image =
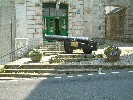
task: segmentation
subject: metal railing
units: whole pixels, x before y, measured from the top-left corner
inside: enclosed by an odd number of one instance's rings
[[[3,65],[9,62],[11,62],[15,60],[17,60],[16,57],[16,56],[15,52],[20,50],[28,46],[26,45],[22,47],[20,47],[18,48],[13,51],[10,52],[0,57],[0,64]],[[11,61],[2,61],[6,59],[3,58],[7,57],[7,56],[11,57],[8,59]]]

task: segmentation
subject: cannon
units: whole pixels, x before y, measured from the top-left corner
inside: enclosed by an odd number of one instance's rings
[[[64,41],[64,49],[67,54],[70,54],[74,51],[72,50],[78,49],[82,49],[85,54],[90,54],[93,52],[91,51],[96,51],[97,49],[97,42],[95,42],[91,39],[88,37],[77,37],[67,36],[53,35],[46,35],[45,33],[44,39],[47,40],[63,41]]]

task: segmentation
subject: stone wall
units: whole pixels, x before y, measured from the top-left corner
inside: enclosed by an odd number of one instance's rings
[[[16,13],[16,38],[28,38],[28,48],[30,48],[39,47],[37,46],[43,43],[42,34],[42,26],[43,22],[42,17],[42,2],[41,4],[40,0],[17,0],[15,1]]]
[[[68,5],[68,34],[72,36],[86,36],[92,38],[97,41],[101,43],[104,43],[105,35],[105,6],[110,5],[116,5],[127,6],[127,10],[125,18],[125,25],[124,36],[125,41],[128,40],[132,40],[132,16],[132,5],[129,4],[133,1],[131,0],[87,0],[58,0],[62,3],[64,3]],[[16,33],[16,37],[18,38],[22,37],[23,38],[27,38],[29,39],[28,44],[29,48],[37,47],[39,45],[43,43],[42,31],[43,27],[42,8],[42,3],[45,2],[56,2],[56,0],[16,0],[16,21],[17,19],[16,28],[17,26]]]
[[[105,24],[105,19],[104,21],[105,16],[105,12],[103,4],[105,4],[99,0],[58,0],[62,3],[68,4],[68,34],[71,36],[85,36],[98,40],[102,43],[104,42]],[[16,7],[17,9],[16,14],[17,22],[16,27],[17,25],[17,31],[16,33],[18,38],[22,37],[23,38],[29,38],[29,48],[38,46],[38,45],[42,44],[43,40],[42,39],[43,19],[42,18],[42,3],[45,2],[56,2],[56,0],[19,0],[21,1],[16,1]],[[23,11],[23,15],[22,13]]]
[[[105,35],[104,37],[105,29],[105,11],[104,7],[103,2],[102,2],[99,0],[84,0],[84,35],[87,36],[88,36],[99,43],[103,43],[102,44],[104,43],[104,39]]]
[[[84,0],[59,0],[60,2],[68,5],[68,34],[71,36],[83,36],[83,31],[84,29],[83,30],[84,26],[84,14],[83,16],[84,12],[84,8],[83,10],[84,2]],[[41,1],[45,3],[46,2],[52,2],[50,1],[56,2],[56,0],[43,0]]]
[[[69,31],[69,35],[76,36],[83,36],[83,0],[78,1],[74,0],[72,1],[74,2],[68,2],[69,4],[69,9],[68,13],[69,19],[69,28],[68,26]]]
[[[26,9],[27,25],[27,33],[29,40],[29,48],[37,47],[39,45],[43,43],[42,32],[43,19],[42,18],[42,2],[39,0],[26,0]]]
[[[68,34],[74,36],[86,36],[94,39],[101,42],[102,43],[104,43],[105,24],[105,19],[104,21],[105,16],[105,12],[103,4],[104,3],[99,1],[101,0],[58,0],[62,3],[64,3],[68,4],[69,8],[68,11],[68,15],[69,21],[68,19],[69,23],[68,21],[69,24],[68,29]],[[52,1],[54,2],[57,0],[41,0],[44,2],[48,2]]]
[[[133,42],[133,1],[132,0],[129,2],[129,6],[128,6],[125,18],[125,27],[124,30],[125,28],[124,35],[124,41],[129,42]]]
[[[124,33],[125,41],[128,40],[132,40],[132,17],[133,11],[130,9],[133,9],[132,5],[130,5],[132,2],[132,0],[88,0],[58,0],[62,3],[68,4],[68,31],[69,35],[76,36],[87,36],[96,40],[102,43],[104,43],[105,35],[105,6],[110,5],[117,5],[126,6],[127,8],[127,10],[125,18],[125,28]],[[56,0],[17,0],[16,3],[16,18],[18,18],[18,21],[16,25],[17,29],[16,34],[17,32],[17,38],[21,37],[24,38],[29,38],[29,48],[38,46],[39,45],[43,43],[42,31],[43,27],[42,10],[42,3],[45,2],[56,2]],[[24,16],[20,18],[19,18],[20,14],[21,16]],[[23,13],[22,15],[21,14],[21,13],[22,11]],[[78,12],[79,10],[79,14]]]

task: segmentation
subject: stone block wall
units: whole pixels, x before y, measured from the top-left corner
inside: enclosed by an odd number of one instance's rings
[[[26,38],[30,39],[28,41],[29,50],[30,48],[39,47],[37,46],[43,43],[42,34],[42,27],[43,23],[42,16],[42,2],[39,0],[17,0],[15,1],[16,13],[16,38]]]
[[[29,48],[38,47],[38,45],[39,45],[43,43],[42,32],[43,25],[42,12],[42,2],[39,0],[26,0],[26,12],[27,28],[27,36],[29,39]]]
[[[105,24],[105,19],[104,21],[105,16],[105,12],[103,4],[104,3],[99,1],[101,0],[58,0],[62,3],[64,3],[68,4],[69,8],[68,11],[68,34],[72,36],[86,36],[91,38],[95,38],[94,39],[99,41],[103,43],[104,42]],[[43,0],[41,1],[45,2],[49,2],[49,0]],[[57,1],[55,0],[50,0],[51,1]]]
[[[129,3],[129,8],[128,6],[125,18],[125,27],[124,30],[125,28],[124,35],[124,41],[129,42],[133,42],[133,1],[131,0]]]
[[[69,20],[68,19],[69,22],[69,26],[68,27],[69,31],[68,34],[74,36],[83,36],[83,2],[84,4],[83,0],[72,0],[74,1],[69,2],[71,1],[67,2],[69,3],[69,7],[68,14],[69,18],[68,16]]]
[[[99,43],[103,43],[102,44],[104,43],[105,31],[105,11],[104,7],[103,2],[102,2],[99,0],[84,0],[84,35],[87,36],[88,36]]]
[[[95,38],[96,40],[101,39],[103,40],[105,31],[104,24],[104,8],[102,4],[103,3],[99,1],[101,0],[58,0],[62,3],[68,4],[68,34],[71,36],[87,36],[91,38]],[[29,48],[37,46],[43,43],[42,34],[43,27],[42,10],[42,3],[44,2],[48,2],[53,1],[51,2],[56,2],[56,0],[19,0],[21,1],[16,1],[16,21],[17,19],[16,26],[16,34],[17,38],[21,38],[19,37],[25,38],[29,38]]]
[[[114,1],[108,0],[58,0],[62,3],[64,3],[68,5],[68,34],[72,36],[87,36],[99,42],[104,43],[105,35],[105,6],[109,5],[113,5],[118,4],[123,6],[127,6],[128,9],[126,13],[125,20],[125,29],[124,34],[125,40],[131,40],[133,35],[132,34],[132,19],[133,21],[132,14],[133,14],[131,8],[132,10],[132,5],[130,5],[132,2],[132,0],[126,1],[128,0],[112,0]],[[42,3],[49,2],[56,2],[56,0],[17,0],[16,3],[16,27],[16,37],[18,38],[22,37],[23,38],[28,38],[29,40],[28,42],[29,48],[36,47],[41,44],[43,43],[43,39],[42,34],[43,27],[42,8]]]

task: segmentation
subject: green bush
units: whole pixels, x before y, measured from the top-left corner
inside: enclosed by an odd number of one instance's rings
[[[4,66],[2,65],[0,65],[0,73],[4,72]]]
[[[38,49],[35,49],[31,50],[28,54],[29,57],[36,56],[40,56],[41,58],[42,54],[41,51]]]

